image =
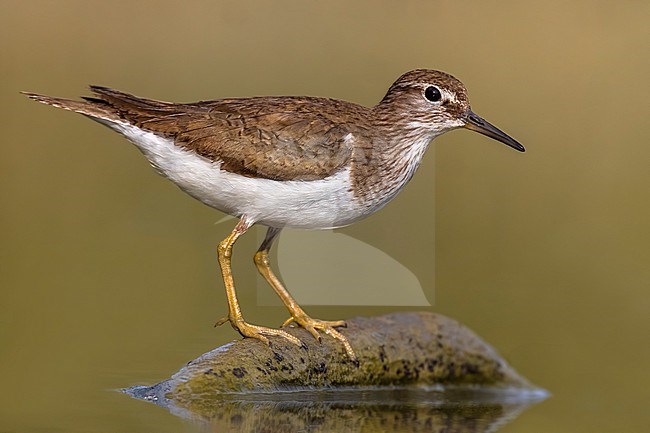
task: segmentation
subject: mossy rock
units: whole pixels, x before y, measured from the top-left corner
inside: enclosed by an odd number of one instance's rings
[[[495,350],[470,330],[452,319],[429,312],[392,313],[375,317],[357,317],[347,321],[348,327],[341,331],[348,339],[358,357],[358,362],[351,361],[340,342],[324,335],[320,344],[305,329],[290,327],[284,329],[306,343],[302,349],[280,338],[272,338],[272,345],[268,346],[254,339],[243,339],[215,349],[190,362],[168,380],[152,387],[132,389],[129,394],[146,399],[171,399],[176,406],[186,406],[198,400],[221,396],[232,393],[267,392],[306,389],[328,389],[370,387],[375,388],[413,386],[480,386],[534,389],[531,385],[502,359]]]

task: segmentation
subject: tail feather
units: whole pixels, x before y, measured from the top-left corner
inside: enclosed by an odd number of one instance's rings
[[[95,95],[82,97],[80,101],[26,92],[21,92],[33,100],[43,103],[82,114],[94,120],[106,125],[119,132],[124,125],[134,125],[149,130],[169,135],[176,131],[179,114],[183,115],[185,111],[178,108],[182,104],[178,104],[142,98],[123,92],[101,86],[91,85],[90,89]]]
[[[123,123],[133,115],[137,116],[154,117],[169,110],[174,104],[167,102],[142,98],[103,86],[91,85],[90,90],[97,95],[84,97],[82,101],[60,98],[28,92],[20,92],[34,100],[49,105],[83,114],[96,120]]]
[[[92,92],[96,94],[105,102],[118,108],[147,110],[154,111],[160,109],[168,109],[173,103],[139,97],[120,91],[106,87],[95,85],[90,85],[89,87]]]
[[[99,121],[106,121],[116,123],[124,123],[124,120],[120,118],[117,111],[103,101],[93,100],[78,101],[64,98],[60,98],[28,92],[20,92],[31,99],[44,104],[49,105],[82,114]]]

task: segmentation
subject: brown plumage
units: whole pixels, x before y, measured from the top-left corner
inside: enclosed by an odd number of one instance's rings
[[[28,93],[31,98],[52,105],[81,113],[95,119],[129,123],[167,138],[172,138],[176,144],[213,161],[220,161],[222,169],[245,176],[278,180],[311,180],[322,179],[351,164],[356,167],[354,179],[358,194],[370,191],[384,174],[377,172],[376,162],[387,152],[394,153],[395,149],[388,149],[394,141],[403,142],[403,132],[394,124],[409,119],[402,117],[390,119],[403,104],[408,110],[409,99],[414,97],[420,100],[422,81],[438,81],[464,97],[464,87],[459,81],[447,74],[438,71],[416,70],[405,74],[396,81],[375,110],[346,101],[313,97],[261,97],[226,99],[181,104],[143,98],[101,86],[89,86],[95,97],[85,97],[83,102]],[[397,137],[390,137],[393,128],[402,135]],[[467,101],[465,97],[459,110],[466,110]],[[347,137],[356,137],[356,149]]]
[[[242,175],[277,180],[312,180],[325,178],[348,163],[351,153],[351,147],[343,141],[348,132],[359,129],[353,125],[365,109],[352,103],[322,98],[298,97],[265,97],[215,100],[188,104],[173,104],[137,98],[111,89],[92,86],[92,90],[100,96],[102,102],[110,106],[121,118],[144,129],[175,140],[176,144],[214,161],[222,161],[222,169]],[[342,113],[347,113],[348,119],[343,120]]]
[[[103,123],[127,123],[173,140],[175,144],[212,161],[219,162],[222,170],[248,177],[282,181],[291,180],[309,181],[327,178],[342,169],[351,168],[351,179],[354,196],[371,204],[387,194],[392,198],[401,188],[393,189],[387,186],[409,180],[420,161],[412,158],[411,145],[420,140],[427,141],[445,131],[465,125],[465,117],[470,108],[465,87],[459,80],[444,72],[421,69],[405,73],[393,83],[380,103],[371,108],[345,101],[314,97],[262,97],[223,99],[190,103],[173,103],[143,98],[101,86],[89,86],[95,96],[79,101],[28,93],[29,97],[38,101],[80,113]],[[423,98],[424,90],[432,85],[444,90],[445,96],[437,107]]]
[[[93,117],[115,121],[125,121],[143,129],[174,140],[176,144],[214,161],[220,161],[222,169],[245,176],[281,180],[312,180],[325,178],[349,163],[352,148],[344,139],[348,133],[360,131],[355,122],[365,120],[368,109],[348,102],[323,98],[301,97],[265,97],[219,100],[185,104],[176,104],[142,98],[100,86],[90,86],[97,97],[85,97],[86,102],[81,102],[28,94],[34,99]]]

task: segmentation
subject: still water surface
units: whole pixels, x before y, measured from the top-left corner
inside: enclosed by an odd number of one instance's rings
[[[192,410],[175,406],[173,401],[155,398],[154,402],[179,417],[189,420],[201,429],[218,432],[378,432],[430,432],[434,431],[480,433],[494,431],[514,419],[527,407],[548,397],[544,390],[498,390],[453,388],[441,389],[382,389],[279,392],[268,394],[235,394],[205,398],[193,403]],[[131,388],[125,392],[139,398],[147,396],[148,388]]]

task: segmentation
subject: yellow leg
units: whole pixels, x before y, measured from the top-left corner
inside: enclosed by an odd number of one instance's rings
[[[356,360],[356,356],[351,346],[346,337],[336,330],[335,327],[346,327],[345,321],[325,321],[309,317],[293,298],[272,271],[269,264],[268,254],[273,241],[280,231],[280,229],[270,227],[267,232],[265,239],[254,257],[254,261],[259,272],[271,286],[280,298],[289,311],[291,316],[282,326],[286,326],[293,321],[304,328],[308,331],[320,342],[321,338],[318,332],[320,330],[340,341],[343,345],[348,355],[352,360]]]
[[[227,237],[218,245],[218,259],[222,274],[225,286],[229,309],[227,317],[218,321],[215,326],[221,325],[228,321],[242,336],[247,337],[255,338],[265,343],[270,344],[267,336],[277,336],[282,337],[299,346],[303,346],[303,343],[297,338],[280,329],[273,329],[250,324],[244,321],[236,294],[231,268],[231,263],[232,249],[235,242],[251,225],[242,218],[228,237]]]

